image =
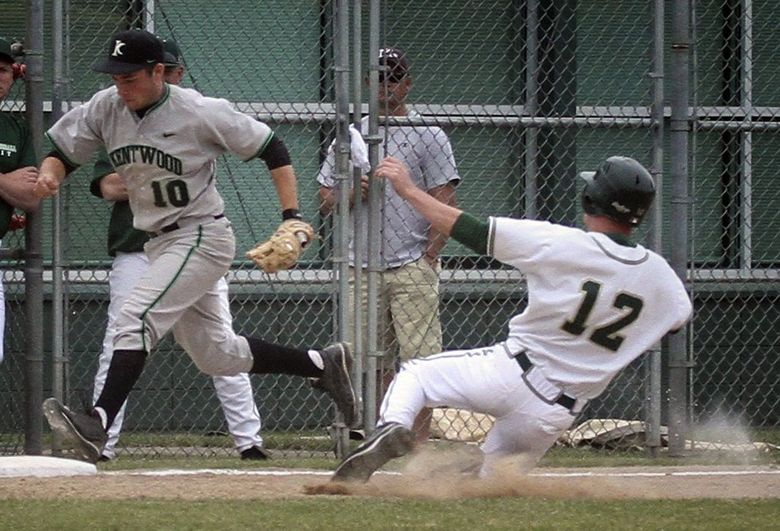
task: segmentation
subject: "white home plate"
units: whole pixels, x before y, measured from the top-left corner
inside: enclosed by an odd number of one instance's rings
[[[0,477],[47,477],[93,475],[97,473],[96,465],[76,460],[42,456],[11,456],[9,457],[0,457]]]

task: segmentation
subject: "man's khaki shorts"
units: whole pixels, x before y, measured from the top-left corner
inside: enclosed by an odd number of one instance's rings
[[[378,348],[384,351],[385,366],[392,366],[397,357],[402,361],[413,358],[422,357],[441,352],[442,348],[442,334],[439,313],[439,267],[434,268],[423,258],[416,261],[397,268],[386,270],[382,273],[378,295],[378,315],[379,319]],[[363,332],[362,341],[366,342],[367,294],[367,277],[364,272],[361,282],[361,317]],[[350,267],[349,316],[348,330],[355,331],[354,306],[354,270]],[[356,346],[361,352],[366,349]]]

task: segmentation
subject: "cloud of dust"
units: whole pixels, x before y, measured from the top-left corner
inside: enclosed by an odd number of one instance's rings
[[[412,456],[405,465],[401,475],[375,474],[368,483],[333,483],[308,487],[305,492],[313,494],[352,495],[362,496],[444,500],[453,499],[510,497],[538,497],[550,499],[601,498],[617,499],[626,497],[626,493],[604,478],[580,478],[573,481],[572,478],[533,476],[528,474],[530,467],[528,461],[522,456],[511,456],[500,461],[495,468],[496,472],[487,478],[476,478],[482,456],[475,454],[474,449],[465,447],[448,450],[424,449]]]

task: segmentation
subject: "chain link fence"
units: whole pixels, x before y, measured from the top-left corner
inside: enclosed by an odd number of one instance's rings
[[[766,1],[698,1],[694,20],[696,39],[694,111],[692,188],[694,197],[693,228],[694,294],[698,309],[695,316],[692,385],[692,414],[703,440],[716,439],[724,444],[746,443],[751,439],[760,441],[776,430],[780,416],[780,398],[777,377],[780,366],[778,333],[778,268],[780,264],[780,217],[777,210],[780,188],[774,169],[780,143],[780,95],[774,86],[780,76],[780,69],[772,57],[779,47],[773,28],[778,14],[774,3]]]
[[[235,102],[240,109],[268,123],[287,144],[297,172],[302,212],[318,226],[321,237],[293,271],[267,276],[238,256],[228,277],[235,330],[280,343],[321,346],[343,335],[357,341],[367,424],[376,416],[373,404],[405,341],[415,341],[399,324],[408,321],[419,334],[420,307],[414,302],[393,306],[392,278],[425,294],[438,283],[438,303],[424,322],[423,345],[432,352],[491,344],[506,334],[506,324],[527,302],[525,286],[517,273],[450,240],[429,267],[418,253],[416,277],[394,261],[406,243],[392,236],[411,227],[411,218],[398,215],[379,184],[355,208],[358,225],[323,202],[322,168],[337,167],[346,136],[336,123],[360,122],[346,107],[357,100],[368,126],[377,119],[377,135],[364,128],[372,159],[403,149],[430,164],[423,185],[437,193],[457,176],[457,206],[477,216],[524,216],[568,224],[580,222],[577,173],[616,153],[633,157],[650,167],[661,184],[658,215],[644,224],[638,239],[669,256],[681,229],[687,238],[686,264],[696,311],[686,339],[689,440],[730,447],[766,436],[778,441],[778,264],[780,260],[780,185],[773,175],[779,138],[775,25],[779,18],[771,0],[698,0],[691,11],[690,136],[688,158],[692,200],[674,195],[670,166],[675,147],[668,120],[675,81],[669,74],[675,2],[578,2],[574,0],[450,2],[235,1],[230,3],[172,0],[66,2],[62,18],[46,16],[46,36],[63,32],[62,76],[47,59],[44,108],[55,113],[86,100],[111,80],[89,70],[116,30],[142,26],[181,45],[186,69],[184,85]],[[105,247],[110,205],[89,194],[92,166],[87,164],[69,178],[56,210],[46,210],[44,257],[54,273],[47,276],[47,334],[62,330],[62,351],[52,342],[53,375],[62,374],[64,398],[73,405],[89,402],[106,322],[110,260]],[[156,347],[131,398],[118,455],[231,455],[233,446],[211,379],[199,373],[170,337]],[[580,416],[596,434],[573,433],[570,444],[659,446],[665,443],[669,349],[660,348],[631,365]],[[331,403],[299,378],[254,375],[252,381],[265,445],[285,455],[328,455],[334,450]],[[219,186],[242,251],[268,236],[278,223],[280,209],[264,165],[226,157],[219,161]],[[374,47],[404,50],[410,74],[406,112],[385,121],[371,97],[370,76],[389,77],[370,54]],[[479,441],[491,420],[436,410],[433,436]],[[23,292],[18,263],[6,260],[6,354],[25,343],[14,316]],[[21,416],[18,369],[8,354],[0,372],[3,399]],[[4,453],[20,452],[17,416],[0,425]],[[369,269],[347,269],[350,239],[359,254],[366,249]],[[23,19],[13,17],[0,24],[0,35],[23,35]],[[690,206],[690,230],[673,225],[670,212]],[[350,172],[344,181],[325,181],[336,195],[360,177]],[[365,307],[357,312],[350,292],[367,291]],[[393,97],[390,84],[374,84],[382,99]],[[456,170],[440,155],[450,143]],[[20,106],[24,95],[16,93],[10,104]]]

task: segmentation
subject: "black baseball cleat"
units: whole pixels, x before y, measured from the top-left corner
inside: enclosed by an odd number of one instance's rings
[[[270,456],[267,451],[263,448],[259,446],[253,446],[240,452],[241,460],[268,460]]]
[[[374,472],[390,460],[405,455],[413,449],[415,437],[413,432],[398,423],[388,423],[381,426],[362,444],[341,462],[334,472],[331,481],[342,482],[366,482]]]
[[[107,435],[99,418],[95,416],[74,412],[54,398],[48,398],[43,403],[43,412],[52,430],[58,433],[71,444],[77,456],[82,460],[92,463],[96,463],[100,460],[103,449],[107,440]]]
[[[341,342],[331,345],[320,351],[324,364],[323,373],[318,379],[316,388],[321,389],[329,394],[342,414],[347,427],[353,427],[359,420],[359,406],[351,379],[352,357],[348,343]]]

